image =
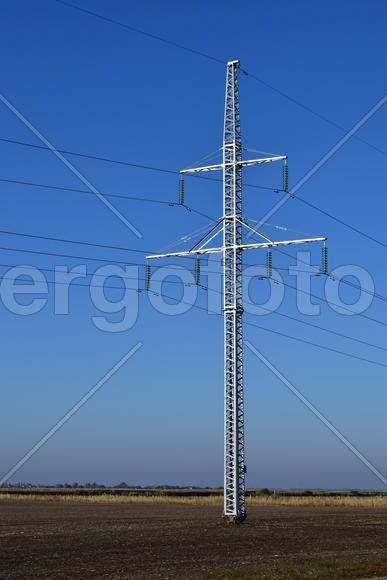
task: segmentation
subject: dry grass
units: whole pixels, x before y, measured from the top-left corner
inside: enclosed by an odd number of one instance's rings
[[[180,504],[203,505],[222,505],[223,499],[221,495],[213,496],[191,496],[149,495],[125,495],[120,496],[107,494],[95,495],[86,495],[60,494],[50,495],[42,493],[17,494],[5,493],[0,493],[0,500],[25,501],[41,501],[56,502],[54,501],[89,503],[125,503],[148,504]],[[276,505],[293,506],[343,507],[387,508],[387,496],[338,496],[332,497],[319,495],[309,496],[292,497],[277,495],[261,495],[256,497],[251,496],[246,498],[247,505],[264,506],[272,506]]]

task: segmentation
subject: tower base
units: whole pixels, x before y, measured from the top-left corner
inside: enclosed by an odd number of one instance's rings
[[[223,517],[224,521],[228,524],[238,525],[243,523],[245,521],[246,517],[246,515],[236,516],[232,516],[226,515],[228,516],[223,515]]]

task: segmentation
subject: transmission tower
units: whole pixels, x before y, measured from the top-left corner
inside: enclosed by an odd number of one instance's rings
[[[242,257],[243,251],[258,248],[268,248],[268,257],[271,272],[271,247],[310,242],[325,241],[324,237],[283,241],[274,241],[244,221],[242,211],[242,167],[283,160],[285,164],[284,181],[284,190],[287,190],[287,175],[286,156],[278,156],[248,160],[242,160],[242,150],[237,72],[239,67],[239,60],[227,62],[227,71],[223,141],[223,162],[219,164],[182,170],[179,174],[219,170],[223,171],[223,216],[207,233],[199,242],[188,251],[149,255],[146,259],[151,259],[217,253],[223,253],[223,302],[224,324],[224,503],[223,516],[227,521],[236,523],[243,522],[246,516],[245,499],[245,476],[246,470],[244,444],[243,360],[243,338]],[[265,240],[261,243],[244,244],[242,238],[244,226]],[[206,247],[218,234],[223,234],[223,244],[219,247]],[[149,290],[150,268],[147,262],[146,281]],[[183,184],[181,180],[180,192],[182,196]]]

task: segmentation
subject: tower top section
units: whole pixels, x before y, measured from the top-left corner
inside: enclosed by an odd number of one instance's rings
[[[228,61],[227,63],[228,67],[230,65],[235,65],[239,67],[240,63],[240,61],[238,60],[234,60],[232,61]]]

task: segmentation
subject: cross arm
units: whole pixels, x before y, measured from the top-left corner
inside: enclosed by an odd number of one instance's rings
[[[146,259],[164,258],[169,257],[187,256],[192,255],[211,253],[222,252],[224,247],[218,247],[216,248],[207,248],[195,249],[187,251],[162,254],[157,254],[146,256]]]
[[[261,158],[256,159],[241,161],[237,163],[237,164],[241,166],[247,166],[261,164],[265,163],[278,161],[287,159],[287,156],[273,156],[275,157]]]
[[[266,248],[296,244],[326,241],[327,237],[317,237],[319,238],[297,239],[299,240],[276,241],[252,244],[243,244],[235,247],[235,249],[245,250],[262,248]],[[217,247],[215,248],[206,248],[196,249],[189,251],[150,255],[145,258],[150,259],[185,256],[201,254],[218,253],[224,251],[224,247]]]
[[[223,168],[223,164],[218,164],[214,165],[202,167],[191,168],[183,170],[180,171],[180,174],[193,173],[207,171],[221,170]]]
[[[319,238],[298,239],[294,240],[278,241],[261,243],[253,244],[248,244],[240,245],[239,248],[243,250],[253,249],[260,248],[268,248],[272,247],[299,244],[314,242],[322,242],[328,239],[325,237],[317,237]]]
[[[248,160],[242,160],[230,163],[225,165],[236,165],[242,167],[260,164],[282,160],[287,159],[287,156],[277,156],[273,157],[263,158]],[[222,164],[217,164],[208,166],[185,169],[180,171],[180,174],[192,173],[199,172],[221,170],[224,168],[225,164],[221,163]]]

